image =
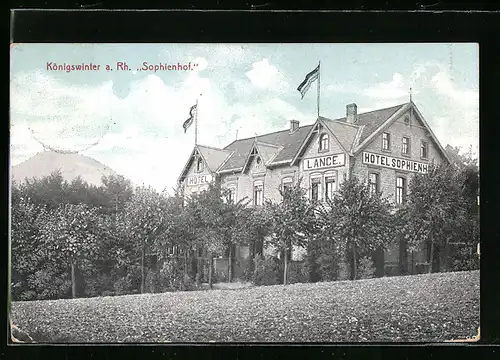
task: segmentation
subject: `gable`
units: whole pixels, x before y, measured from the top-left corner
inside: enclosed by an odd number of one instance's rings
[[[438,163],[448,160],[447,155],[441,149],[439,144],[424,121],[417,113],[412,106],[405,111],[395,117],[391,122],[378,131],[374,137],[355,152],[363,151],[383,153],[396,157],[410,158],[417,161],[422,161],[420,150],[422,141],[426,142],[428,147],[428,156],[426,160]],[[383,133],[389,134],[390,143],[390,147],[389,151],[382,149]],[[403,138],[406,138],[408,143],[408,153],[403,153]]]
[[[318,120],[313,126],[307,136],[304,140],[302,145],[292,161],[292,165],[296,164],[298,160],[314,156],[319,156],[342,153],[346,153],[346,150],[338,139],[328,126],[322,121]],[[327,150],[320,150],[320,139],[323,135],[327,135],[327,143],[328,145]]]

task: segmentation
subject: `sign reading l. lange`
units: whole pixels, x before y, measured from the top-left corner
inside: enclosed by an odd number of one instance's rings
[[[428,170],[428,164],[406,159],[395,158],[388,156],[367,152],[363,152],[362,159],[363,164],[366,164],[380,166],[388,168],[406,171],[421,173],[425,174]]]
[[[341,153],[337,154],[328,155],[320,157],[305,159],[303,161],[303,170],[309,170],[326,168],[344,166],[345,164],[345,153]]]
[[[192,186],[206,184],[210,183],[212,180],[212,176],[209,174],[205,174],[207,175],[202,175],[192,176],[187,178],[187,184],[188,186]]]

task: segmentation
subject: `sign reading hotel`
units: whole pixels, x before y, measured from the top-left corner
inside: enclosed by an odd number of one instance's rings
[[[367,152],[363,152],[362,159],[363,164],[374,165],[399,170],[414,172],[425,174],[428,170],[428,164],[406,159],[395,158],[388,156]]]
[[[205,174],[207,175],[201,175],[188,177],[187,180],[187,185],[189,186],[193,186],[207,184],[211,182],[212,180],[212,176],[209,174]]]
[[[345,165],[345,154],[341,153],[342,154],[336,154],[319,157],[306,159],[303,160],[303,170],[311,170],[343,166]]]

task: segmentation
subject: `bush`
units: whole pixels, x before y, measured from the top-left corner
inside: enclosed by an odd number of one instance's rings
[[[254,285],[275,285],[279,283],[279,267],[277,263],[275,258],[262,258],[261,256],[257,256],[254,260],[254,272],[252,281]]]
[[[337,276],[336,272],[335,259],[333,256],[326,254],[320,254],[316,260],[317,267],[317,271],[322,281],[332,281],[336,280]]]
[[[357,278],[360,279],[365,279],[374,278],[375,274],[375,269],[374,264],[371,258],[369,257],[362,257],[359,261],[359,267],[357,273]]]
[[[342,261],[343,262],[339,262],[337,269],[337,280],[349,280],[350,278],[350,274],[349,267],[347,263]]]
[[[287,282],[288,284],[299,283],[305,283],[309,282],[309,277],[308,270],[306,266],[305,262],[290,262],[288,267]]]

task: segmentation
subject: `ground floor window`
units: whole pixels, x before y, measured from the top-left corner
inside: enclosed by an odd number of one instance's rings
[[[369,175],[369,188],[370,194],[374,194],[379,192],[379,190],[380,178],[378,173],[370,172]]]
[[[325,176],[325,200],[333,199],[333,195],[336,190],[336,177],[334,174],[330,174]]]
[[[319,201],[320,200],[321,188],[321,177],[314,177],[316,178],[311,178],[311,200],[315,201]]]
[[[396,180],[396,203],[399,204],[403,204],[406,200],[406,179],[403,177],[397,177]]]

